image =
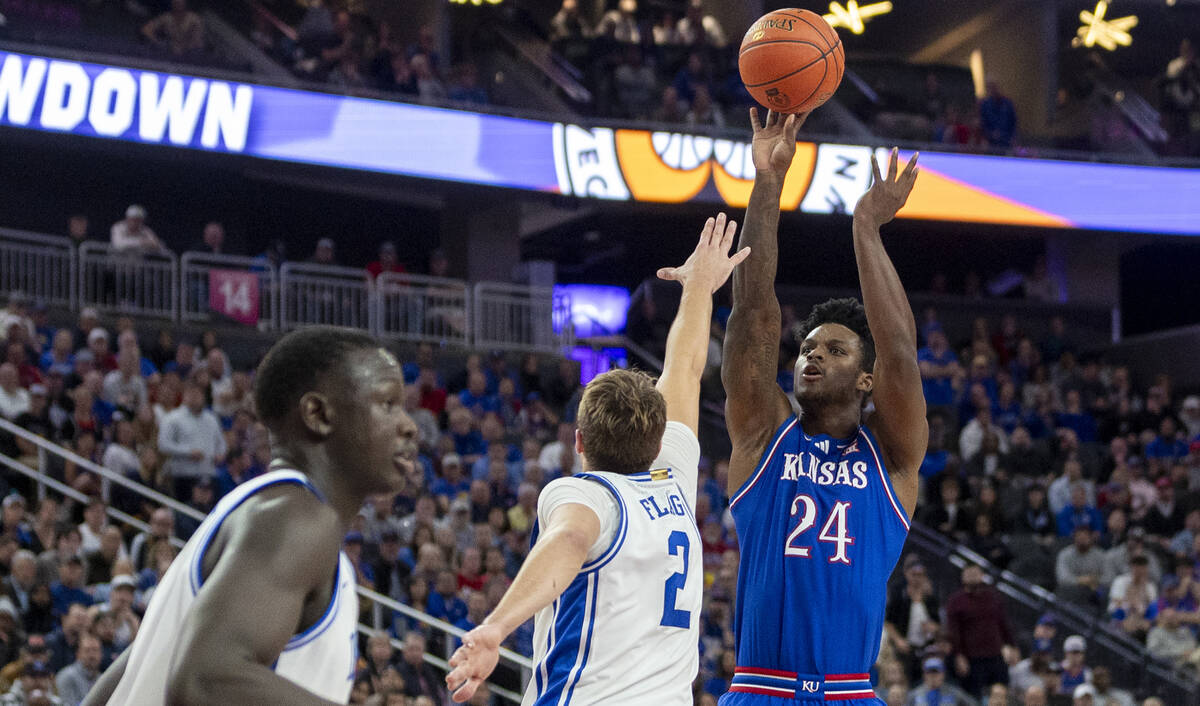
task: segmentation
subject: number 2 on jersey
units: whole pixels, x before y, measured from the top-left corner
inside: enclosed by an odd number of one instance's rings
[[[688,628],[690,624],[691,611],[678,609],[675,606],[678,591],[682,590],[686,582],[690,548],[690,542],[686,533],[679,530],[671,531],[668,540],[668,551],[671,556],[681,555],[683,562],[683,571],[672,574],[666,581],[664,592],[664,609],[660,624],[667,627]]]
[[[851,503],[844,501],[837,501],[818,535],[818,541],[830,542],[836,544],[836,552],[828,559],[830,563],[836,562],[850,565],[850,561],[846,555],[846,547],[855,543],[854,538],[847,536],[846,513]],[[796,517],[799,513],[799,522],[788,536],[784,552],[785,556],[790,557],[811,558],[811,546],[801,546],[796,544],[799,536],[816,525],[817,506],[814,498],[803,494],[795,497],[791,507],[791,516]]]

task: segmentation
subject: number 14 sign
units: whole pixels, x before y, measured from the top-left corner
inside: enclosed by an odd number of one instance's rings
[[[259,319],[259,280],[256,274],[248,272],[215,269],[209,271],[209,307],[211,311],[228,317],[240,323],[248,325],[256,325]]]

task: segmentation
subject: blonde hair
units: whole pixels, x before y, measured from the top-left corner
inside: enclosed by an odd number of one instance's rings
[[[645,471],[658,455],[666,422],[666,402],[657,389],[653,378],[641,371],[618,369],[609,371],[593,379],[586,387],[579,406],[577,422],[589,467],[593,470],[627,474]]]

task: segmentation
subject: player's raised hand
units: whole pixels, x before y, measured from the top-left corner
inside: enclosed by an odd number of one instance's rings
[[[795,155],[796,133],[806,120],[809,113],[787,115],[786,118],[779,113],[768,110],[765,125],[761,124],[757,108],[750,108],[750,114],[753,131],[752,156],[756,171],[769,173],[780,178],[784,177],[791,165]]]
[[[484,624],[466,633],[463,637],[463,645],[456,650],[449,662],[452,669],[445,678],[445,682],[451,694],[453,701],[460,703],[468,701],[496,667],[499,657],[499,647],[504,636],[496,625]]]
[[[724,213],[719,213],[716,218],[709,218],[706,222],[696,248],[683,265],[659,269],[657,274],[660,279],[680,282],[686,287],[689,283],[702,288],[710,294],[719,289],[729,277],[735,267],[749,256],[750,248],[746,247],[731,256],[729,252],[733,244],[737,229],[737,223],[731,220],[727,221]]]
[[[917,164],[919,153],[914,153],[901,173],[897,174],[898,168],[898,150],[894,147],[890,154],[887,178],[883,178],[875,156],[872,153],[871,162],[873,173],[873,184],[856,205],[854,214],[855,218],[862,218],[877,227],[890,222],[905,204],[915,184],[919,171]]]

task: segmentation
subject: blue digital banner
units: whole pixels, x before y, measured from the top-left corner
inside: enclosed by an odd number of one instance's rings
[[[0,125],[321,165],[595,198],[666,203],[707,202],[741,209],[747,202],[754,175],[747,142],[672,132],[578,126],[400,103],[0,52]],[[924,153],[922,175],[901,217],[952,221],[1192,235],[1200,235],[1200,169],[1165,168],[946,153]],[[810,213],[849,213],[869,183],[871,146],[799,143],[780,206]]]

